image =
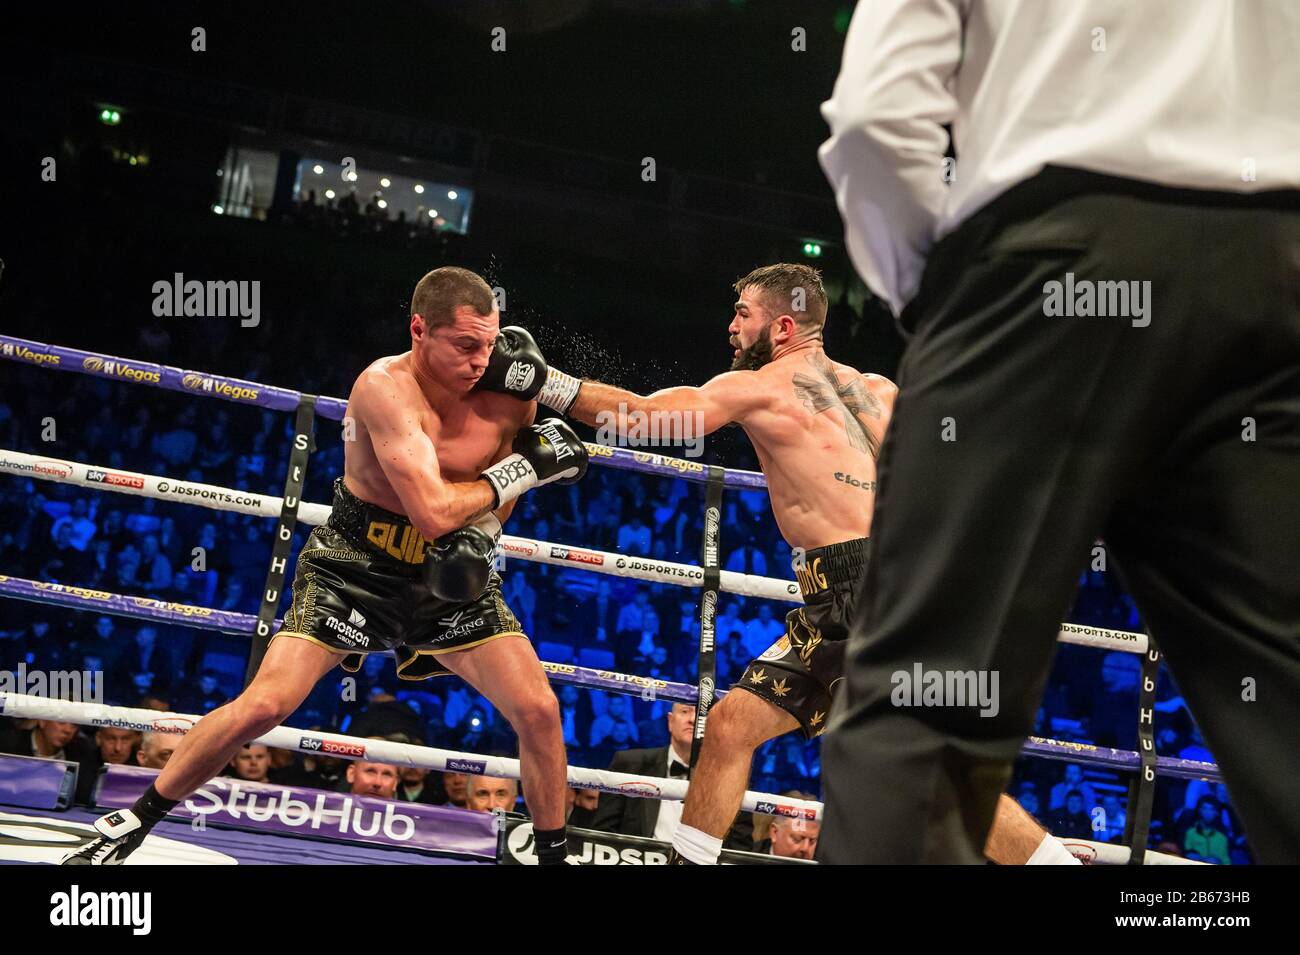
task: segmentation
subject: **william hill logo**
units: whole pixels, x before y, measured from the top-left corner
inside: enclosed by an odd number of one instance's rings
[[[0,356],[39,365],[59,366],[61,362],[60,356],[53,354],[48,354],[37,352],[24,345],[15,345],[8,342],[0,346]]]
[[[107,377],[123,379],[141,383],[157,383],[161,381],[161,373],[135,367],[122,361],[112,360],[106,360],[100,357],[94,356],[83,359],[82,366],[85,371]]]
[[[258,389],[248,386],[235,384],[198,373],[191,372],[183,375],[181,380],[182,386],[189,390],[202,392],[236,400],[256,400],[259,395]]]

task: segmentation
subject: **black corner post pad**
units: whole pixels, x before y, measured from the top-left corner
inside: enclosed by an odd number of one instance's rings
[[[251,683],[257,673],[270,642],[272,630],[284,588],[287,564],[290,555],[310,454],[316,450],[314,431],[316,396],[304,394],[300,396],[295,418],[294,435],[284,489],[283,502],[276,528],[272,554],[252,642],[245,678],[245,688]]]
[[[708,713],[714,701],[716,685],[716,616],[720,582],[720,528],[725,469],[709,465],[704,487],[706,503],[700,561],[703,574],[700,617],[701,621],[698,672],[698,697],[690,764],[692,771],[697,763],[705,731]]]

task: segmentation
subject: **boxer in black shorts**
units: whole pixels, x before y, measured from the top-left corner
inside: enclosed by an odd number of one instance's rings
[[[291,607],[249,684],[239,696],[202,717],[187,734],[160,775],[133,806],[97,819],[94,838],[64,859],[65,864],[110,865],[124,861],[175,805],[214,776],[245,743],[264,734],[297,709],[322,677],[346,660],[354,667],[361,655],[390,648],[399,656],[402,677],[417,679],[450,670],[488,698],[516,732],[521,776],[540,864],[565,864],[567,854],[565,828],[566,756],[559,707],[534,649],[503,602],[493,564],[496,537],[520,495],[545,483],[578,481],[587,467],[587,451],[577,435],[560,419],[535,421],[537,406],[476,387],[480,381],[516,380],[516,366],[496,349],[501,329],[493,291],[477,274],[444,266],[423,276],[412,295],[409,351],[371,361],[352,384],[344,419],[344,465],[330,521],[313,533],[297,567]]]
[[[291,601],[281,632],[311,640],[346,655],[342,668],[356,673],[366,653],[393,651],[398,660],[397,675],[404,680],[419,680],[450,673],[438,660],[439,654],[472,647],[505,636],[524,636],[521,625],[502,598],[500,575],[492,568],[483,591],[470,602],[454,603],[437,599],[425,581],[423,568],[429,543],[406,517],[355,497],[341,478],[335,480],[334,506],[328,522],[313,531],[298,558]],[[501,527],[491,514],[474,525],[495,542]]]
[[[821,345],[828,302],[817,271],[804,264],[778,264],[757,269],[733,284],[738,297],[728,331],[734,350],[732,369],[699,387],[671,387],[644,397],[604,383],[576,379],[546,365],[532,340],[516,335],[505,344],[517,364],[530,369],[515,392],[591,425],[643,415],[681,421],[693,415],[705,435],[735,422],[752,441],[765,475],[773,514],[784,538],[803,559],[794,566],[807,604],[787,617],[787,635],[747,668],[740,682],[709,713],[705,736],[673,845],[676,859],[713,864],[742,802],[755,749],[767,740],[799,728],[810,738],[824,730],[835,683],[840,679],[843,645],[854,610],[854,588],[863,574],[876,490],[876,460],[898,389],[891,381],[830,359]],[[1003,796],[986,852],[996,862],[1024,863],[1049,836],[1009,797]],[[1056,859],[1071,860],[1067,851],[1056,842]]]
[[[805,605],[786,614],[786,634],[747,667],[732,689],[744,690],[776,706],[797,720],[806,738],[811,739],[823,733],[836,684],[842,679],[844,642],[855,610],[854,595],[868,559],[869,541],[863,538],[806,551],[794,567]]]

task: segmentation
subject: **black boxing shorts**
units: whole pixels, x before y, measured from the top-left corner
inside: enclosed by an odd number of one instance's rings
[[[835,685],[843,676],[844,645],[855,610],[855,595],[865,573],[870,541],[863,538],[809,550],[794,569],[805,604],[786,615],[786,634],[749,665],[733,689],[743,689],[779,707],[798,720],[806,738],[811,739],[824,732]]]
[[[356,498],[340,478],[335,480],[333,510],[327,522],[313,530],[298,557],[292,589],[291,605],[277,634],[310,640],[344,656],[343,668],[356,673],[365,654],[392,650],[398,659],[397,674],[405,680],[420,680],[451,672],[437,660],[438,654],[465,649],[505,636],[524,636],[520,623],[502,599],[500,575],[494,570],[482,595],[467,604],[452,604],[435,599],[423,581],[422,565],[429,542],[403,516]]]

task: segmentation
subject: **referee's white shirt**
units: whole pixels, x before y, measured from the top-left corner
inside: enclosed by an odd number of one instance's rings
[[[1300,0],[859,0],[848,34],[841,69],[831,98],[821,106],[832,133],[818,157],[836,195],[851,260],[868,286],[898,314],[916,292],[931,244],[1008,188],[1038,173],[1049,163],[1174,186],[1243,192],[1300,187]],[[946,124],[951,123],[957,162],[945,170]]]

